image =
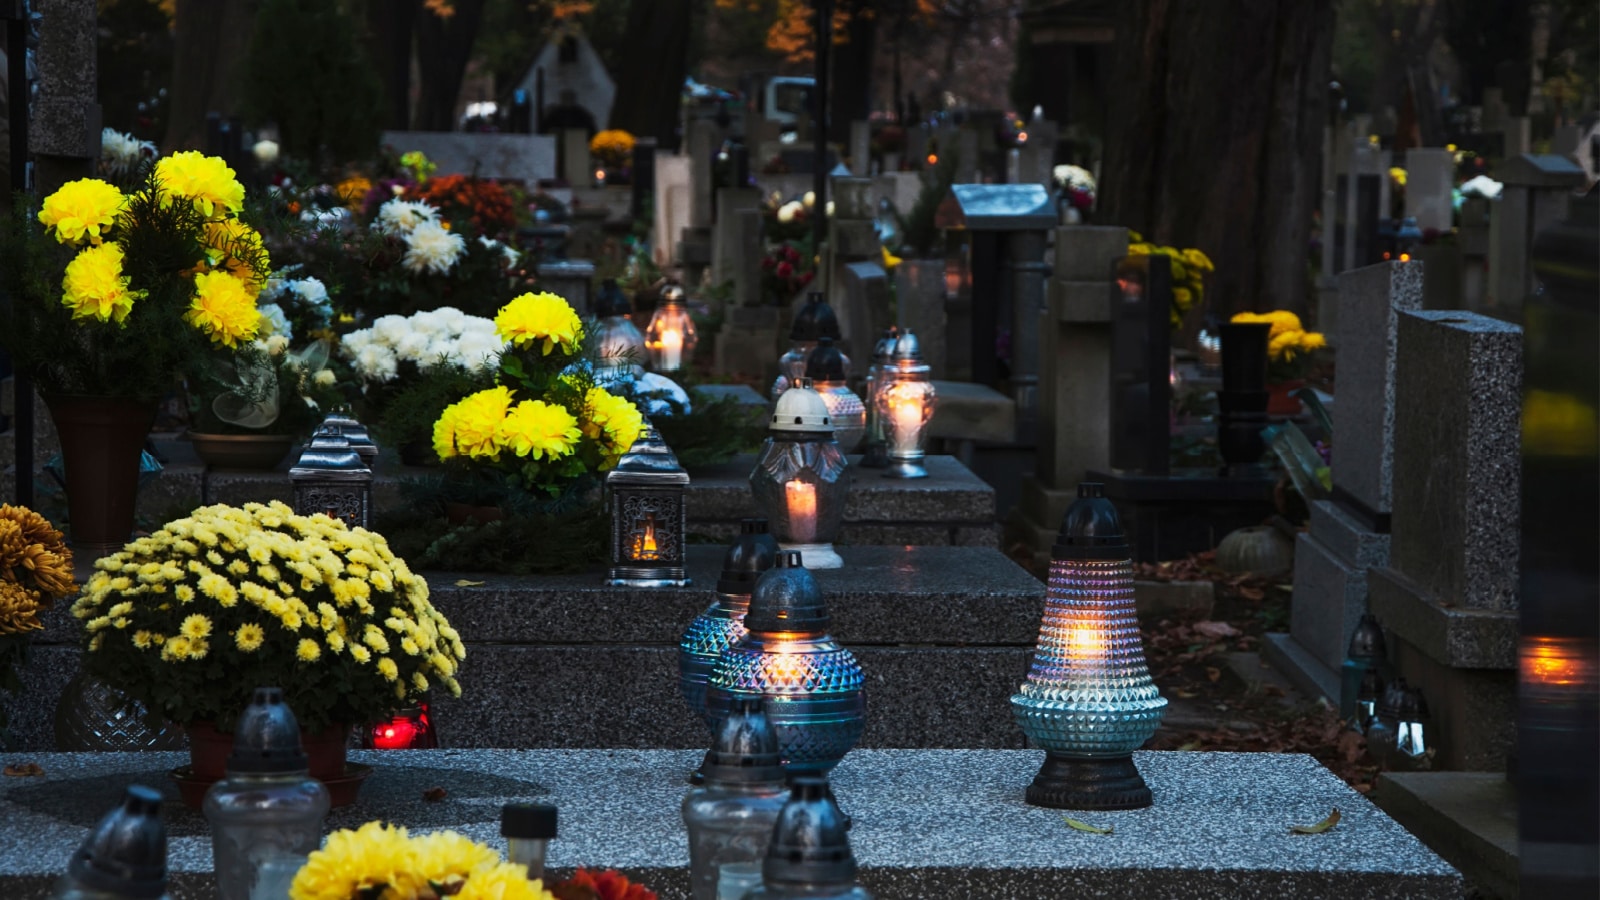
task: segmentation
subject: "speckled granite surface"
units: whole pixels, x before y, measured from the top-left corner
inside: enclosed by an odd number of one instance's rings
[[[1115,832],[1094,836],[1069,829],[1058,812],[1024,805],[1021,795],[1043,756],[1033,751],[889,751],[852,752],[834,773],[835,793],[855,821],[851,837],[865,884],[881,900],[901,898],[1213,897],[1450,898],[1461,896],[1460,875],[1392,820],[1309,757],[1271,754],[1139,753],[1136,760],[1156,796],[1154,807],[1138,811],[1073,815]],[[442,751],[353,755],[378,767],[357,805],[329,818],[330,829],[382,817],[422,830],[449,827],[498,846],[498,809],[504,801],[536,797],[560,807],[561,835],[550,847],[551,866],[616,866],[644,878],[666,898],[685,896],[686,839],[678,810],[686,774],[700,758],[696,751],[545,750],[541,751]],[[163,772],[184,759],[180,754],[118,755],[50,754],[27,757],[47,770],[44,778],[0,780],[0,895],[18,900],[47,897],[48,883],[94,820],[132,780],[163,788],[174,800],[168,811],[175,900],[212,896],[204,874],[212,862],[202,818],[178,806]],[[1288,826],[1316,822],[1338,807],[1341,823],[1325,835],[1294,836]],[[442,802],[423,801],[422,791],[436,786],[449,792]]]
[[[676,645],[687,623],[712,600],[724,547],[691,544],[687,568],[695,585],[681,589],[632,590],[603,587],[600,572],[535,578],[427,572],[433,600],[466,639],[469,656],[462,672],[463,699],[438,703],[439,724],[448,745],[483,747],[698,747],[707,738],[678,695]],[[832,633],[861,659],[868,678],[868,701],[876,711],[863,738],[864,746],[1012,748],[1020,746],[1007,698],[1025,676],[1043,608],[1044,586],[994,549],[959,547],[840,547],[846,568],[817,572],[833,616]],[[62,603],[45,616],[46,629],[34,636],[34,657],[24,669],[21,700],[8,700],[12,733],[22,750],[54,749],[51,717],[64,687],[76,672],[78,628]],[[456,587],[463,578],[482,585]]]

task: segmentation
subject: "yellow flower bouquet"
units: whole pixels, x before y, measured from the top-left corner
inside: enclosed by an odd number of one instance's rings
[[[1138,232],[1129,231],[1129,257],[1148,257],[1163,256],[1168,259],[1171,274],[1172,302],[1170,313],[1171,326],[1175,329],[1181,328],[1188,313],[1203,301],[1205,290],[1205,276],[1214,271],[1214,265],[1204,252],[1196,248],[1179,248],[1159,245],[1146,241]]]
[[[330,833],[321,849],[313,852],[292,882],[288,900],[468,900],[556,900],[540,881],[529,881],[526,866],[502,861],[498,852],[452,831],[441,831],[418,837],[409,836],[405,828],[372,821],[354,830],[346,829]]]
[[[1265,313],[1241,312],[1231,317],[1233,323],[1260,323],[1271,325],[1268,341],[1269,382],[1281,383],[1304,378],[1313,353],[1327,346],[1326,338],[1322,333],[1305,330],[1298,315],[1286,310],[1275,310]]]
[[[609,129],[598,132],[590,141],[590,153],[597,163],[608,168],[625,168],[631,166],[632,156],[637,139],[629,132],[621,129]]]
[[[0,250],[8,259],[4,279],[8,298],[0,308],[0,341],[46,394],[156,398],[173,386],[183,366],[211,346],[231,350],[255,337],[262,321],[255,301],[269,274],[269,260],[260,236],[243,218],[245,190],[222,159],[187,150],[162,159],[147,170],[138,188],[127,194],[107,181],[90,177],[70,182],[46,197],[37,209],[21,209]]]
[[[86,670],[143,702],[152,712],[179,723],[213,722],[225,732],[248,702],[255,685],[278,685],[307,733],[377,720],[413,704],[434,686],[459,696],[455,675],[465,652],[460,636],[428,600],[428,585],[391,552],[384,537],[322,515],[300,516],[281,503],[202,507],[100,561],[71,613],[83,622]]]

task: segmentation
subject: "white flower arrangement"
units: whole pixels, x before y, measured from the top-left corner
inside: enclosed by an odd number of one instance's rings
[[[408,361],[424,372],[441,363],[456,364],[481,371],[493,368],[505,346],[492,320],[468,315],[453,307],[442,307],[406,317],[391,315],[378,318],[370,328],[353,331],[342,338],[340,352],[351,361],[359,376],[366,382],[389,382],[398,377],[400,363]]]
[[[404,237],[409,236],[417,226],[426,223],[438,224],[440,217],[439,210],[426,202],[393,199],[383,203],[371,227],[383,234]]]
[[[121,179],[136,174],[145,163],[154,160],[159,154],[154,142],[140,140],[111,128],[106,128],[102,130],[99,166],[100,173],[114,179]]]
[[[465,238],[451,232],[437,221],[424,221],[416,224],[404,238],[408,246],[401,263],[413,274],[433,273],[442,275],[448,273],[466,250]]]
[[[1093,194],[1097,191],[1097,185],[1093,174],[1086,169],[1076,165],[1065,164],[1055,166],[1052,171],[1053,179],[1059,189],[1071,188]]]

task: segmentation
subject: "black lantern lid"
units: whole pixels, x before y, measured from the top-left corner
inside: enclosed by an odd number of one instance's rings
[[[1378,703],[1375,711],[1380,717],[1390,719],[1398,719],[1405,701],[1405,696],[1408,690],[1405,677],[1396,676],[1385,688],[1382,696]]]
[[[791,329],[790,340],[800,342],[815,342],[825,337],[837,340],[843,338],[836,314],[822,292],[811,292],[802,308],[796,313]]]
[[[554,805],[530,803],[513,803],[502,806],[501,835],[508,838],[519,839],[553,839],[557,837],[558,810]]]
[[[1358,691],[1357,700],[1364,702],[1371,702],[1376,703],[1382,695],[1383,689],[1381,678],[1375,668],[1368,668],[1363,674]]]
[[[127,788],[121,805],[104,816],[81,844],[69,863],[69,876],[83,887],[126,898],[159,898],[165,893],[167,882],[166,853],[166,832],[160,817],[161,796],[158,791],[141,785],[132,785]]]
[[[256,687],[250,704],[243,712],[235,725],[233,750],[226,763],[226,771],[257,774],[307,771],[308,761],[302,747],[299,725],[293,712],[284,701],[282,689],[277,687]]]
[[[844,364],[844,356],[834,345],[834,338],[824,336],[818,340],[818,345],[807,357],[805,376],[819,382],[844,382],[846,378]]]
[[[606,478],[607,485],[628,484],[639,486],[662,485],[688,485],[690,480],[671,450],[661,438],[652,425],[647,422],[634,442]]]
[[[630,315],[632,311],[631,302],[627,295],[623,292],[615,279],[608,278],[602,281],[595,301],[595,314],[601,318]]]
[[[1412,687],[1406,687],[1401,692],[1395,718],[1407,722],[1424,723],[1428,721],[1430,717],[1426,702],[1419,689]]]
[[[765,518],[752,517],[741,519],[741,533],[730,545],[724,557],[723,567],[716,589],[720,594],[749,594],[762,573],[774,566],[779,552],[778,542],[768,531],[768,523]]]
[[[761,575],[752,592],[749,610],[745,619],[745,627],[751,632],[826,632],[832,622],[820,586],[811,572],[802,565],[801,551],[786,550],[779,553],[775,567]]]
[[[1128,543],[1115,508],[1111,501],[1105,497],[1103,483],[1085,482],[1078,485],[1078,498],[1067,508],[1053,551],[1055,558],[1074,559],[1122,559],[1130,557]]]
[[[289,473],[292,478],[327,478],[337,480],[357,480],[371,477],[371,471],[337,426],[324,423],[317,430]]]
[[[790,797],[780,812],[763,865],[763,881],[769,885],[777,883],[813,886],[846,886],[854,883],[857,875],[857,864],[849,846],[847,820],[833,799],[827,780],[822,777],[801,776],[793,779]]]
[[[1385,640],[1382,629],[1375,617],[1369,613],[1363,613],[1352,635],[1347,652],[1348,657],[1354,660],[1382,660],[1387,657]]]
[[[765,712],[765,700],[759,696],[738,695],[733,698],[729,714],[721,724],[703,768],[707,782],[728,782],[740,784],[781,783],[785,780],[785,770],[782,763],[778,738]]]
[[[686,295],[684,288],[680,285],[675,283],[669,283],[660,290],[660,300],[663,305],[681,307],[685,305]]]

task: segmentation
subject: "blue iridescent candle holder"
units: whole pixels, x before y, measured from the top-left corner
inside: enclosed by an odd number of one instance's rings
[[[679,646],[679,689],[691,709],[715,731],[717,722],[706,714],[706,685],[717,661],[725,651],[746,635],[744,620],[749,608],[751,593],[761,574],[774,566],[779,552],[778,541],[769,533],[766,518],[753,517],[741,519],[741,533],[727,549],[713,602],[692,620],[682,636]]]
[[[1053,551],[1043,622],[1027,680],[1011,700],[1016,721],[1035,746],[1047,750],[1047,759],[1026,793],[1027,803],[1046,807],[1073,809],[1133,809],[1151,806],[1152,794],[1132,761],[1132,753],[1155,733],[1167,703],[1153,683],[1144,656],[1135,610],[1131,556],[1119,519],[1101,484],[1085,482],[1066,513]]]
[[[827,633],[831,621],[814,575],[801,565],[800,551],[781,551],[775,567],[761,576],[753,591],[745,621],[746,635],[722,654],[711,675],[706,692],[707,714],[718,722],[727,716],[733,695],[759,695],[765,698],[768,718],[779,737],[784,764],[791,774],[820,774],[828,772],[856,745],[865,725],[864,675],[854,656]]]

